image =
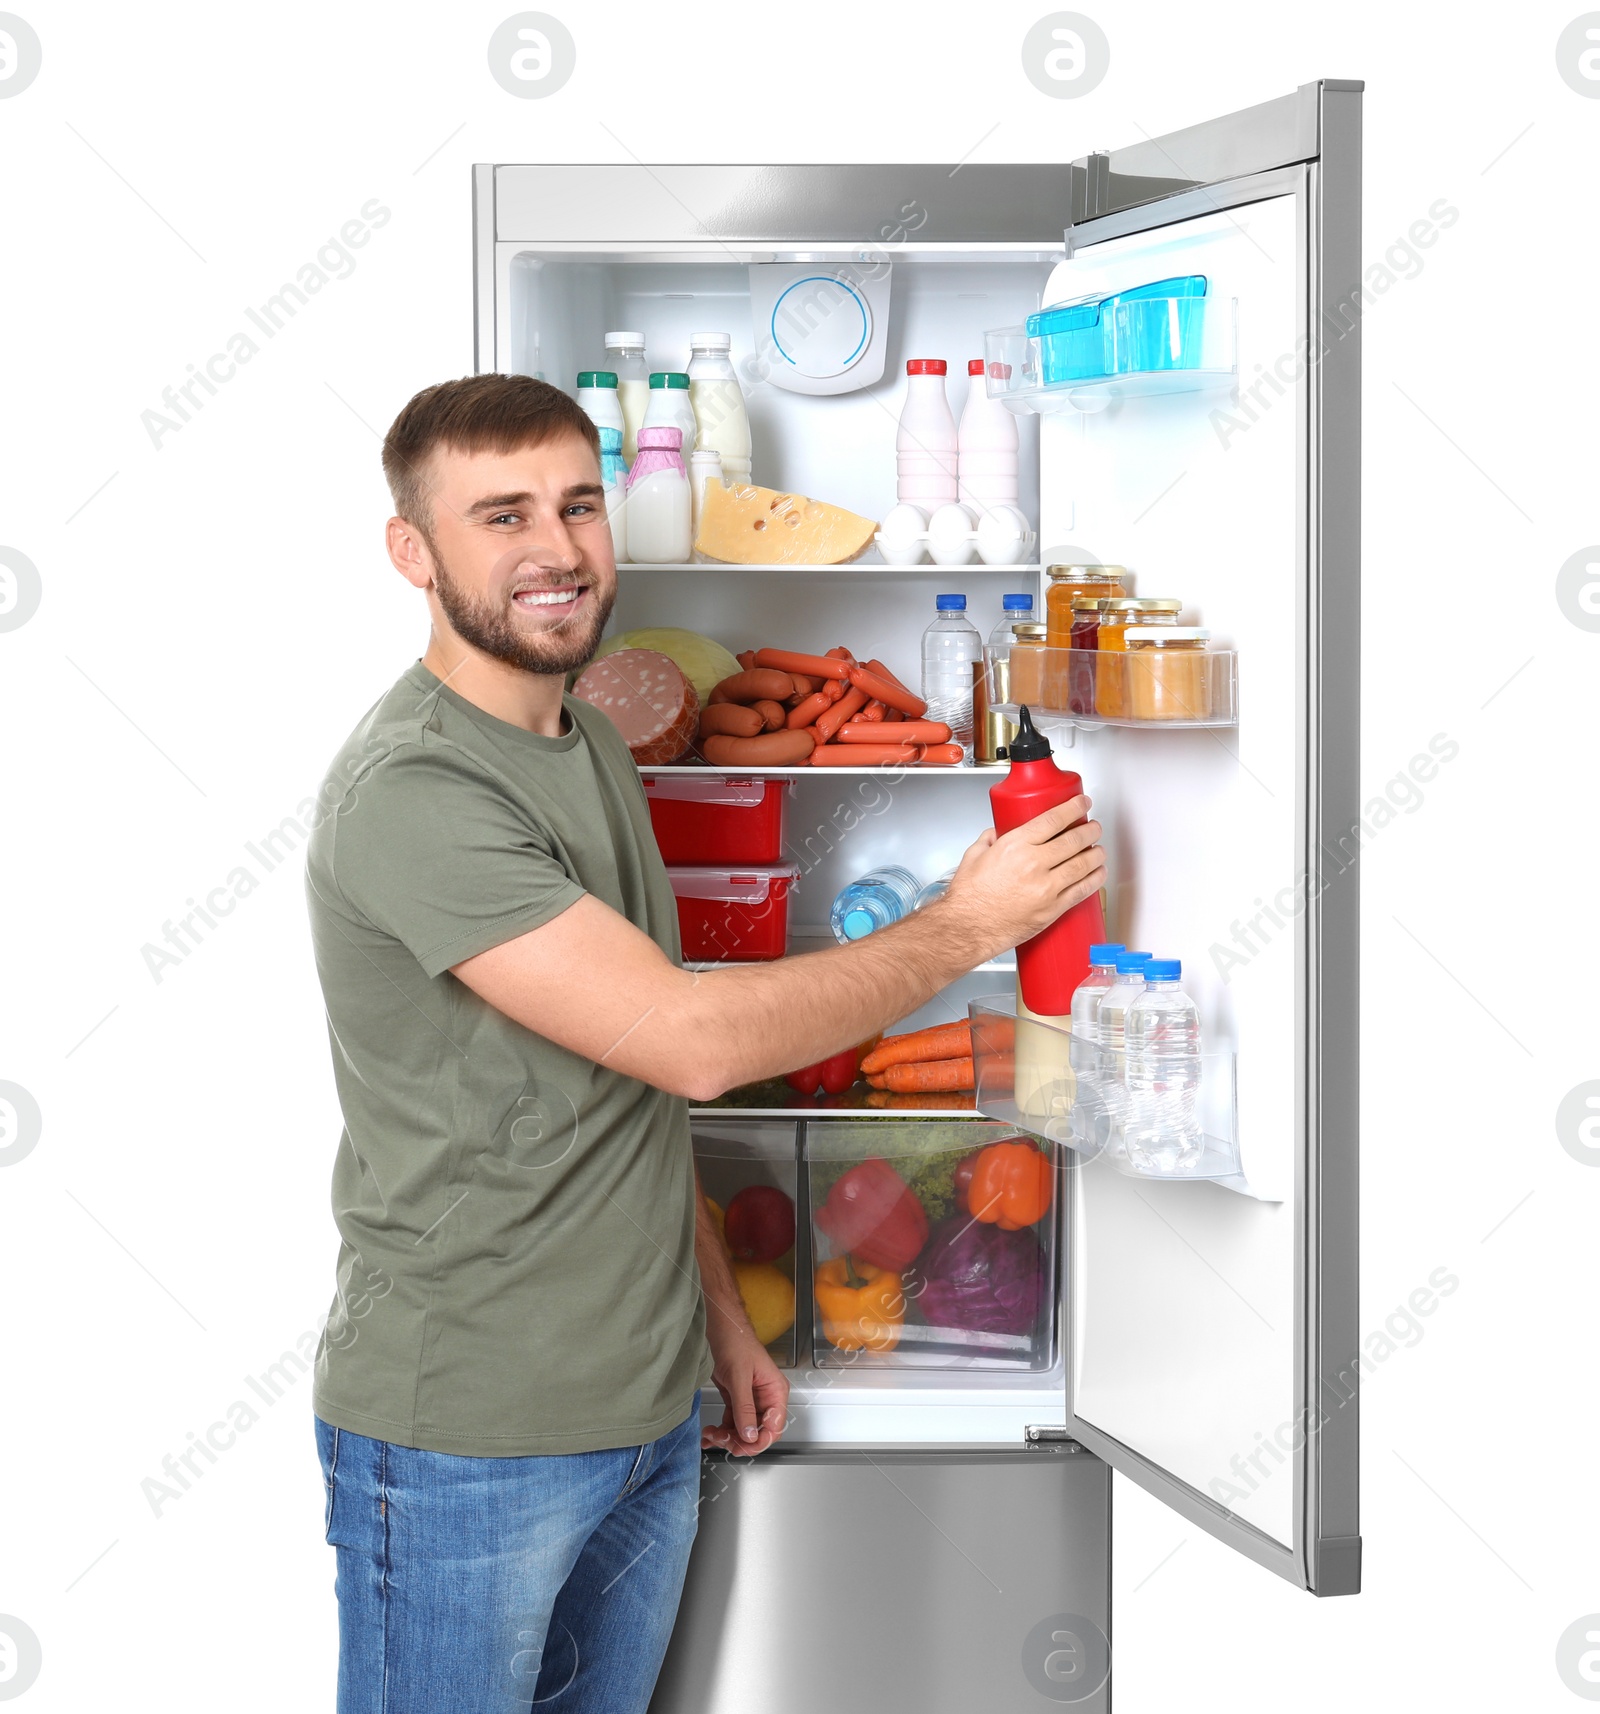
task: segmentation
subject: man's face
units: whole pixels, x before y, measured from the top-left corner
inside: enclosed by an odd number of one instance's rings
[[[567,673],[591,660],[616,597],[616,573],[597,458],[580,437],[565,435],[541,445],[506,453],[465,454],[439,448],[431,458],[428,480],[432,497],[432,528],[426,541],[434,596],[446,622],[463,641],[521,670],[545,674]]]

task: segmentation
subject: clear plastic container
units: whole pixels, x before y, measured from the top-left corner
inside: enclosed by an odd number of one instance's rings
[[[1144,969],[1153,956],[1148,952],[1124,951],[1116,955],[1116,979],[1101,996],[1095,1013],[1096,1051],[1094,1067],[1080,1074],[1074,1118],[1074,1127],[1100,1147],[1120,1152],[1127,1102],[1124,1060],[1126,1013],[1144,986]]]
[[[712,1205],[713,1219],[721,1231],[747,1311],[760,1332],[771,1334],[765,1345],[781,1367],[794,1368],[801,1353],[801,1333],[810,1320],[808,1233],[797,1219],[799,1179],[798,1127],[793,1121],[731,1120],[692,1119],[692,1144],[702,1192]]]
[[[1175,624],[1182,607],[1181,599],[1169,597],[1116,597],[1099,601],[1096,641],[1096,652],[1101,655],[1125,653],[1125,633],[1130,626],[1149,628]],[[1119,665],[1104,673],[1098,672],[1098,662],[1095,677],[1095,712],[1099,717],[1131,717],[1125,672]],[[1071,673],[1069,664],[1069,707]]]
[[[1055,1144],[988,1121],[807,1121],[804,1148],[812,1223],[814,1367],[1047,1370],[1055,1360],[1061,1156]],[[958,1174],[987,1195],[981,1208],[961,1207]],[[1000,1223],[1014,1215],[1019,1222],[1013,1231]]]
[[[1145,986],[1127,1008],[1124,1025],[1126,1056],[1127,1107],[1123,1127],[1124,1149],[1130,1167],[1150,1176],[1188,1176],[1201,1162],[1204,1151],[1203,1133],[1197,1109],[1201,1071],[1200,1031],[1197,1008],[1181,986],[1181,960],[1152,959],[1146,966]]]
[[[798,864],[781,865],[735,870],[730,867],[668,867],[667,871],[676,899],[684,961],[695,963],[759,961],[782,958],[788,947],[788,893],[800,874]]]
[[[922,696],[927,705],[927,719],[948,724],[954,741],[962,745],[965,761],[971,762],[974,743],[974,666],[982,660],[982,637],[966,617],[966,597],[961,594],[941,594],[936,597],[936,617],[922,638]]]
[[[953,867],[921,888],[917,896],[914,908],[920,909],[942,897],[947,890],[956,871]]]
[[[884,866],[870,871],[847,885],[834,899],[830,912],[830,927],[839,943],[848,943],[901,920],[917,907],[921,886],[916,876],[901,866]]]

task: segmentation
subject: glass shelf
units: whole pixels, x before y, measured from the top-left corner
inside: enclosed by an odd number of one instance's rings
[[[1122,304],[1080,333],[1066,337],[1030,335],[1024,325],[991,330],[984,334],[988,393],[1016,413],[1097,412],[1124,399],[1227,390],[1237,386],[1236,300],[1173,297],[1144,299]]]
[[[863,776],[904,779],[914,777],[926,778],[940,775],[970,778],[1000,776],[1008,771],[1006,764],[909,766],[815,767],[809,765],[717,769],[701,763],[677,764],[639,766],[640,775],[651,777],[697,777],[817,779]]]
[[[986,564],[978,561],[954,566],[943,566],[927,561],[909,565],[889,564],[880,558],[862,559],[823,565],[787,563],[753,564],[718,562],[669,564],[623,562],[616,567],[618,574],[782,573],[812,578],[841,574],[859,577],[864,574],[897,578],[909,577],[926,579],[951,575],[1039,575],[1041,564]]]
[[[1152,1071],[1158,1087],[1191,1086],[1198,1139],[1187,1145],[1147,1124],[1139,1137],[1140,1104],[1160,1098],[1130,1093],[1126,1053],[1077,1040],[1066,1020],[1050,1021],[1017,1016],[1013,1001],[998,997],[969,1004],[979,1111],[986,1116],[1052,1140],[1073,1151],[1081,1165],[1099,1160],[1125,1176],[1155,1182],[1208,1182],[1259,1201],[1280,1200],[1251,1186],[1242,1161],[1238,1122],[1236,1050],[1210,1052],[1191,1058],[1163,1057]]]
[[[874,1090],[862,1079],[839,1095],[799,1096],[780,1076],[731,1090],[709,1102],[697,1104],[690,1112],[727,1117],[801,1117],[843,1112],[859,1118],[883,1118],[971,1119],[978,1116],[977,1099],[972,1092],[945,1093],[934,1096]]]
[[[1019,704],[1026,703],[1037,724],[1153,729],[1226,728],[1238,725],[1237,653],[1229,650],[1178,653],[1129,652],[1050,648],[985,648],[985,659],[990,706],[1015,721]],[[1018,656],[1018,672],[1012,672],[1012,655]]]

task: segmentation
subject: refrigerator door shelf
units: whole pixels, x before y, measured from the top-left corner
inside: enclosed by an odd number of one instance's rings
[[[991,707],[1015,721],[1018,704],[1026,701],[1037,724],[1081,726],[1087,728],[1111,726],[1150,730],[1236,727],[1239,723],[1238,652],[1212,648],[1194,653],[1172,654],[1051,648],[1031,649],[985,648]],[[1013,654],[1025,663],[1038,694],[1020,697],[1010,669]]]
[[[1192,1060],[1167,1059],[1129,1072],[1130,1055],[1077,1040],[1065,1019],[1049,1022],[1016,1014],[1010,1003],[973,1002],[969,1008],[973,1036],[978,1108],[986,1116],[1056,1142],[1069,1151],[1068,1168],[1101,1163],[1127,1177],[1164,1183],[1212,1183],[1260,1201],[1282,1202],[1285,1193],[1263,1159],[1253,1179],[1245,1172],[1238,1127],[1238,1054],[1233,1050],[1205,1053]],[[1134,1092],[1139,1076],[1148,1074],[1161,1088],[1194,1087],[1193,1111],[1200,1127],[1196,1147],[1180,1150],[1176,1134],[1161,1131],[1160,1097]]]
[[[1079,331],[1053,335],[1030,333],[1026,324],[987,331],[984,336],[988,391],[1015,413],[1098,412],[1121,400],[1175,394],[1232,390],[1237,384],[1237,301],[1173,296],[1078,307],[1099,312],[1098,322]],[[1093,355],[1063,356],[1058,348],[1064,340],[1074,346],[1093,345]]]

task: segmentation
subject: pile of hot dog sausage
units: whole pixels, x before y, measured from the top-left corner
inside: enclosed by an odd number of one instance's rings
[[[925,719],[926,703],[876,659],[861,663],[842,645],[819,656],[766,647],[737,655],[742,670],[715,685],[700,717],[695,749],[707,763],[717,767],[959,765],[963,752],[944,723]]]

